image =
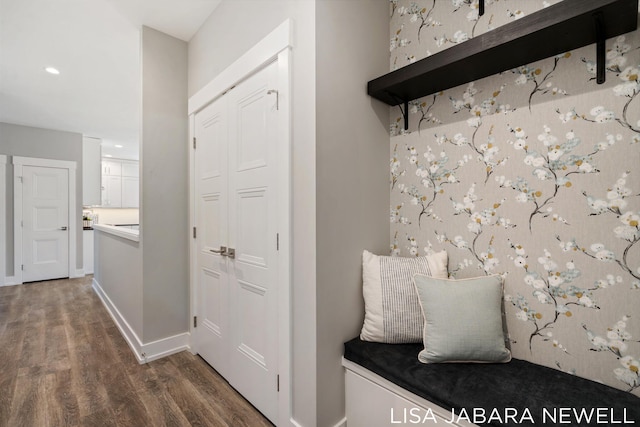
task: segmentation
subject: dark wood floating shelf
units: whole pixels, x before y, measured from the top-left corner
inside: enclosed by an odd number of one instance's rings
[[[605,40],[637,29],[638,0],[565,0],[558,3],[399,69],[368,82],[368,94],[392,106],[405,104],[409,101],[543,59],[597,42],[598,82],[604,82],[605,51],[604,44]]]

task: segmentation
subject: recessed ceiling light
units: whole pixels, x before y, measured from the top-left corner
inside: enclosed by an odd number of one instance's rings
[[[113,157],[113,156],[109,154],[105,154],[104,157],[108,157],[109,158]]]
[[[53,67],[46,67],[45,70],[47,72],[54,75],[59,75],[60,73],[61,72],[57,69]]]
[[[123,145],[117,144],[114,146],[117,148],[123,148]]]

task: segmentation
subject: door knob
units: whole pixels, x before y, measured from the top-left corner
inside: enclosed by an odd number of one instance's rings
[[[68,230],[67,229],[67,226],[63,226],[58,229],[64,231]]]
[[[220,246],[220,248],[219,250],[213,249],[209,249],[210,251],[211,252],[222,255],[222,256],[226,256],[227,255],[226,250],[227,252],[227,248],[224,246]]]

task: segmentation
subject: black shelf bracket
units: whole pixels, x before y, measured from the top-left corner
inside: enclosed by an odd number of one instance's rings
[[[605,56],[606,44],[605,31],[603,17],[601,12],[593,14],[596,32],[596,80],[597,84],[603,84],[606,79],[606,54]]]
[[[404,123],[404,130],[408,132],[409,126],[409,118],[408,113],[409,115],[408,106],[408,101],[406,101],[398,100],[398,101],[397,105],[400,110]]]
[[[403,113],[404,121],[404,130],[407,131],[408,131],[409,127],[409,118],[408,113],[409,115],[408,106],[408,101],[405,100],[404,103],[404,109]]]
[[[485,12],[485,2],[484,0],[480,0],[479,3],[479,16],[483,16]]]
[[[394,93],[389,92],[385,93],[390,97],[394,99],[395,103],[392,105],[397,105],[400,110],[404,123],[404,130],[408,132],[409,126],[409,118],[408,114],[409,114],[408,106],[409,100],[404,100],[400,97],[396,96]]]

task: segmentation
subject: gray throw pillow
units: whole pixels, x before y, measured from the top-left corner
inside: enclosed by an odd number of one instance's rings
[[[503,285],[501,276],[496,275],[457,280],[439,279],[422,275],[417,275],[413,278],[425,320],[423,341],[425,347],[419,354],[418,359],[424,363],[455,362],[479,362],[502,363],[511,361],[511,354],[505,345],[505,336],[503,328],[502,312]]]

